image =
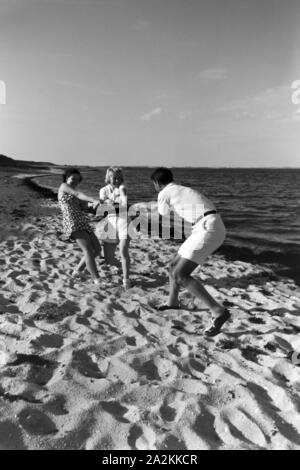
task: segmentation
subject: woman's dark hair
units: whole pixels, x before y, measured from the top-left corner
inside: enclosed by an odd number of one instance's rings
[[[80,179],[79,180],[80,183],[82,181],[82,177],[80,171],[78,169],[74,168],[70,168],[66,170],[63,175],[63,182],[66,182],[71,175],[75,174],[79,175]]]
[[[166,185],[174,181],[172,171],[169,169],[164,167],[160,167],[156,169],[151,176],[151,179],[152,181],[162,185]]]

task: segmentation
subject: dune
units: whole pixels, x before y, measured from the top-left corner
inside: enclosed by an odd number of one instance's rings
[[[65,242],[61,233],[61,222],[57,203],[22,184],[22,180],[2,171],[0,178],[1,197],[0,306],[0,449],[70,449],[127,450],[278,449],[291,450],[300,449],[300,337],[300,290],[294,280],[275,275],[270,265],[228,260],[222,255],[214,255],[195,274],[231,311],[232,319],[216,338],[206,338],[202,333],[211,321],[208,310],[185,291],[181,293],[181,310],[160,313],[156,308],[167,298],[168,261],[176,253],[177,245],[160,239],[147,239],[144,235],[131,243],[133,288],[125,292],[121,286],[121,278],[117,269],[105,265],[102,259],[97,260],[102,281],[100,288],[92,285],[88,274],[74,280],[70,275],[81,254],[74,244]],[[96,217],[89,215],[92,225]]]

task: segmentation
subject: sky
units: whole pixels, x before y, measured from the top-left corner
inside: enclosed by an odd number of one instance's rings
[[[0,82],[6,86],[5,104],[0,104],[0,153],[16,159],[79,165],[110,165],[226,167],[300,167],[300,107],[292,102],[292,83],[300,78],[300,0],[0,0]]]

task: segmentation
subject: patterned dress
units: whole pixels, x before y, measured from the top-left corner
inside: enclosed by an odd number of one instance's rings
[[[82,212],[78,198],[70,194],[64,193],[59,199],[59,205],[62,212],[63,220],[63,229],[65,234],[68,238],[72,238],[72,233],[80,230],[84,230],[90,233],[94,233],[88,222],[88,220],[84,213]]]

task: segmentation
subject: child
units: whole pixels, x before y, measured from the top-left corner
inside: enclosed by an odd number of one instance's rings
[[[66,170],[63,176],[63,182],[59,188],[58,195],[58,199],[63,218],[63,227],[66,237],[74,239],[83,252],[84,256],[73,274],[76,275],[86,267],[90,273],[95,284],[99,284],[99,274],[96,265],[95,259],[100,253],[101,247],[97,238],[89,224],[87,219],[81,209],[79,200],[92,203],[94,208],[99,204],[98,200],[87,196],[83,193],[76,190],[78,184],[82,181],[82,177],[79,171],[75,168],[71,168]]]
[[[203,264],[207,257],[224,243],[226,233],[224,225],[212,202],[196,190],[175,184],[171,170],[162,167],[155,170],[151,177],[158,195],[158,210],[161,215],[167,215],[172,208],[175,213],[188,222],[192,224],[192,233],[181,246],[176,256],[172,261],[170,267],[170,291],[167,305],[163,306],[158,310],[179,309],[178,297],[180,287],[187,288],[190,292],[207,305],[215,317],[211,327],[204,332],[208,336],[216,336],[220,331],[222,326],[230,317],[230,313],[211,296],[198,280],[194,279],[191,274],[198,266]]]
[[[131,284],[129,278],[130,263],[129,248],[130,238],[128,234],[127,201],[127,191],[124,182],[124,178],[121,168],[111,167],[107,169],[105,180],[106,186],[101,188],[99,192],[99,199],[102,204],[109,204],[113,210],[107,216],[108,238],[104,239],[104,250],[106,261],[113,264],[116,244],[119,243],[123,276],[123,285],[125,289],[129,289]]]

